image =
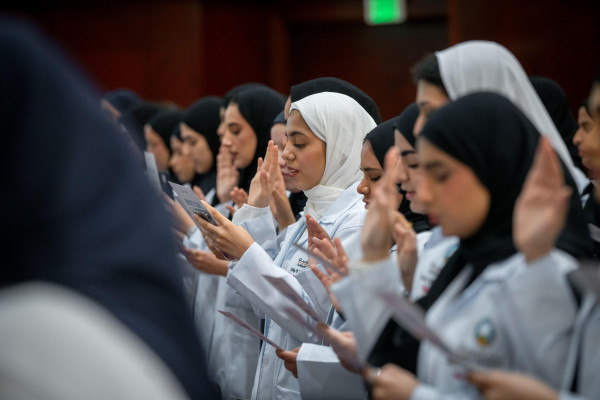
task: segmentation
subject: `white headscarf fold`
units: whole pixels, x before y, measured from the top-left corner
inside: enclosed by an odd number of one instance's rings
[[[372,117],[353,99],[346,95],[330,92],[323,92],[308,96],[291,104],[290,111],[298,110],[311,130],[318,138],[326,143],[326,159],[324,173],[318,185],[304,192],[308,199],[304,211],[319,220],[324,216],[326,211],[344,190],[361,179],[360,162],[360,155],[364,136],[376,126]]]
[[[542,135],[548,137],[554,149],[566,165],[578,186],[580,193],[588,183],[583,173],[575,167],[566,146],[541,100],[535,91],[521,65],[514,55],[504,47],[495,42],[485,41],[467,41],[436,53],[441,76],[448,95],[453,101],[472,92],[488,91],[500,94],[512,101],[528,118]]]

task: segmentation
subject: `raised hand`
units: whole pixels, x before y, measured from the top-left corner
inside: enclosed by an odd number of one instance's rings
[[[186,257],[187,261],[196,269],[203,272],[215,275],[219,275],[226,276],[228,269],[228,262],[217,258],[212,252],[191,249],[182,246],[181,249],[182,254]]]
[[[278,223],[279,232],[283,231],[283,230],[297,221],[291,207],[285,188],[285,183],[283,180],[283,176],[279,167],[278,169],[280,178],[277,178],[274,184],[271,200],[271,210],[274,217]]]
[[[255,207],[262,208],[270,206],[271,197],[277,173],[278,166],[278,148],[271,139],[269,142],[264,161],[260,157],[258,161],[257,173],[251,182],[248,197],[248,204]]]
[[[236,258],[239,259],[254,242],[250,234],[242,227],[234,224],[207,203],[203,201],[203,203],[215,220],[217,221],[218,225],[213,225],[199,216],[195,215],[195,219],[201,229],[207,243],[213,252],[215,248]]]
[[[560,162],[548,139],[542,137],[539,142],[534,161],[525,181],[522,191],[516,202],[513,219],[513,239],[518,250],[525,255],[527,261],[530,262],[547,254],[554,248],[556,240],[565,224],[572,189],[564,184],[564,177]]]
[[[248,195],[244,189],[238,188],[236,185],[230,193],[231,196],[235,204],[236,208],[230,205],[225,205],[226,209],[230,212],[232,216],[235,214],[236,210],[241,208],[241,207],[248,202]]]
[[[216,194],[220,202],[223,203],[227,202],[231,200],[230,191],[238,184],[239,178],[239,172],[235,167],[230,153],[227,147],[221,146],[217,158],[217,169],[216,190]]]
[[[384,172],[380,180],[373,190],[372,199],[365,221],[361,236],[361,241],[363,252],[363,260],[369,262],[379,261],[389,256],[389,251],[393,244],[393,227],[397,211],[395,207],[397,195],[397,189],[394,177],[394,170],[395,166],[398,161],[398,151],[396,147],[392,147],[386,154],[384,164]]]
[[[394,240],[397,246],[398,264],[405,289],[405,290],[410,291],[412,287],[413,278],[418,259],[418,252],[417,247],[416,232],[412,229],[412,225],[399,211],[396,215],[396,221],[392,232]]]
[[[292,373],[294,377],[298,378],[297,365],[296,361],[297,359],[297,355],[301,347],[298,347],[290,351],[280,350],[276,349],[276,355],[284,361],[284,367]]]
[[[308,238],[308,248],[312,250],[315,246],[314,241],[315,238],[321,240],[325,240],[331,242],[332,241],[329,235],[319,223],[311,215],[307,214],[305,217],[306,219]]]

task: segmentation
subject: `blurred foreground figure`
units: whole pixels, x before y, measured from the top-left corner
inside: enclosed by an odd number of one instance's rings
[[[76,293],[106,310],[119,328],[127,330],[140,346],[157,354],[154,361],[164,363],[162,370],[170,370],[190,398],[214,398],[202,361],[202,351],[194,333],[190,312],[185,303],[164,207],[146,182],[132,151],[116,127],[102,115],[96,97],[78,71],[66,62],[57,47],[23,22],[0,17],[0,109],[0,117],[7,151],[1,162],[0,174],[6,195],[0,200],[0,223],[2,227],[0,250],[4,257],[0,288],[5,293],[16,285],[35,280],[54,284]],[[111,351],[79,358],[81,363],[111,366],[112,370],[86,377],[107,388],[106,398],[113,398],[114,385],[127,385],[128,379],[113,381],[110,377],[121,372],[126,379],[128,367],[122,367],[119,357],[111,363]],[[144,357],[130,361],[156,382],[177,382],[168,376],[151,376],[162,368],[145,367]],[[93,347],[88,336],[78,344],[74,333],[72,346],[64,346],[63,358],[76,360],[75,354],[84,342]],[[22,354],[23,359],[41,359],[46,351],[51,352],[53,344],[49,341],[45,345]],[[55,329],[70,330],[58,316],[45,322],[48,331]],[[37,318],[34,312],[22,316],[24,340],[32,333],[27,327],[27,318]],[[68,384],[74,377],[64,376],[54,382],[58,386]],[[26,381],[34,387],[40,377],[36,373]],[[49,388],[45,387],[42,398],[54,398]],[[86,393],[75,393],[73,398],[88,398]],[[0,314],[8,311],[0,304]],[[123,387],[121,393],[134,393]],[[38,334],[43,338],[46,333],[40,329]],[[133,379],[130,386],[139,384]]]

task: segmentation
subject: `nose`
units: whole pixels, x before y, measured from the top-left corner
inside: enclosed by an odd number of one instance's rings
[[[415,196],[417,200],[427,208],[431,205],[433,197],[430,184],[429,179],[425,177],[422,178],[424,179],[420,179],[416,192]]]
[[[229,130],[225,130],[225,132],[221,138],[221,142],[222,146],[229,147],[231,147],[233,144],[232,135],[227,131]]]
[[[362,179],[357,187],[357,192],[362,195],[365,196],[366,196],[370,193],[370,189],[366,181],[367,179],[367,177],[363,175],[363,179]]]
[[[424,125],[426,121],[426,117],[424,113],[421,111],[418,116],[414,126],[413,131],[414,136],[418,136],[422,130]]]
[[[295,156],[293,154],[289,147],[289,141],[288,144],[286,144],[281,155],[286,164],[291,160],[293,160]]]
[[[399,183],[408,182],[409,180],[408,172],[401,156],[396,163],[394,170],[396,183]]]
[[[580,127],[576,132],[573,138],[573,143],[575,146],[579,146],[582,140],[582,130]]]

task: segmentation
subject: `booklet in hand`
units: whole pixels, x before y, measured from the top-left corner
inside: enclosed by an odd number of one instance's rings
[[[262,340],[267,343],[279,350],[285,350],[275,343],[259,331],[245,322],[235,315],[233,313],[221,310],[217,310],[222,314],[228,318],[229,318]]]
[[[218,225],[217,221],[214,218],[193,191],[193,190],[187,187],[171,182],[169,182],[170,186],[171,186],[178,197],[178,201],[183,207],[193,220],[193,214],[198,215],[210,223],[214,225]]]
[[[177,196],[177,200],[182,206],[195,223],[194,214],[199,216],[213,225],[218,226],[219,224],[193,191],[192,189],[172,182],[169,182]],[[222,251],[221,252],[226,259],[230,261],[235,261],[237,260],[234,256]],[[200,229],[200,224],[196,223]]]
[[[263,276],[268,282],[286,297],[294,303],[298,308],[306,313],[317,322],[323,322],[320,317],[316,312],[285,280],[286,279],[270,276]]]
[[[419,306],[411,302],[400,293],[391,293],[378,293],[377,295],[392,309],[394,320],[417,339],[421,340],[427,340],[448,356],[450,360],[464,367],[469,371],[484,370],[485,368],[476,364],[465,356],[456,352],[447,345],[439,335],[426,324],[424,311]]]

